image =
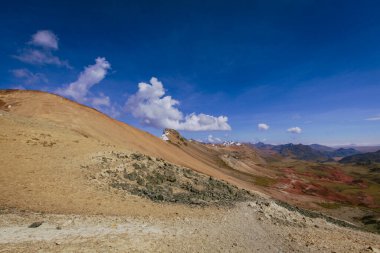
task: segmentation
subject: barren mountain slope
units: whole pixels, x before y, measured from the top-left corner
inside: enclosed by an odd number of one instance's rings
[[[117,197],[108,198],[105,192],[96,190],[83,175],[83,170],[95,156],[104,155],[108,152],[117,151],[128,153],[137,151],[152,157],[162,158],[167,161],[222,179],[247,188],[253,185],[229,175],[219,170],[219,165],[203,159],[205,154],[199,158],[194,154],[189,154],[178,148],[152,135],[110,118],[100,112],[55,95],[33,91],[0,91],[0,123],[2,130],[0,136],[0,158],[2,162],[0,170],[0,189],[2,193],[0,197],[0,206],[23,208],[39,211],[105,213],[118,214],[122,208]]]
[[[176,131],[172,129],[165,129],[164,134],[170,144],[174,145],[186,153],[211,166],[217,165],[219,170],[223,171],[226,174],[245,181],[249,180],[250,175],[261,174],[263,169],[261,166],[266,164],[264,159],[260,157],[260,156],[256,150],[243,144],[239,146],[233,146],[213,145],[201,143],[193,140],[188,140],[184,138]]]
[[[23,91],[0,91],[0,99],[3,104],[3,108],[15,115],[22,116],[31,118],[46,119],[59,125],[59,126],[87,137],[113,145],[131,150],[139,151],[157,157],[161,156],[170,161],[193,167],[206,167],[200,164],[194,159],[186,155],[150,134],[113,119],[91,108],[79,104],[59,96],[47,93],[36,91]]]
[[[193,153],[189,153],[169,144],[150,134],[113,119],[91,108],[79,104],[59,96],[47,93],[36,91],[24,91],[20,90],[14,91],[4,90],[0,92],[0,109],[7,111],[13,116],[18,116],[33,119],[45,120],[50,123],[63,128],[67,133],[80,135],[90,140],[102,142],[116,147],[133,151],[138,151],[151,156],[157,157],[161,157],[166,160],[195,170],[212,176],[239,184],[239,180],[219,171],[219,165],[212,162],[203,152]],[[197,157],[200,153],[203,157]]]

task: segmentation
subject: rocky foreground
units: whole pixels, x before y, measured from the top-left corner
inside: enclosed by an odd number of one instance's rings
[[[4,210],[0,217],[0,240],[1,252],[174,252],[379,252],[380,244],[380,236],[347,228],[341,227],[320,218],[308,218],[297,212],[291,211],[278,205],[274,201],[258,198],[249,202],[241,202],[232,208],[222,207],[191,207],[194,214],[184,215],[181,211],[182,206],[178,206],[178,213],[172,217],[157,217],[154,212],[150,215],[144,217],[134,218],[130,216],[110,216],[60,215],[12,212]]]
[[[91,183],[106,190],[109,188],[118,189],[120,194],[131,194],[148,198],[153,201],[159,201],[197,205],[207,206],[212,204],[223,205],[232,205],[234,202],[247,200],[253,198],[248,191],[240,189],[230,184],[199,173],[187,168],[170,163],[160,158],[151,157],[140,153],[132,152],[115,152],[101,152],[94,156],[89,164],[81,166]]]

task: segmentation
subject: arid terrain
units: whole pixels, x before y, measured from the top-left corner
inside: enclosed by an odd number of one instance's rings
[[[380,252],[380,235],[376,233],[379,222],[380,189],[377,172],[355,164],[346,164],[329,161],[322,163],[283,157],[271,151],[263,151],[247,145],[209,145],[186,139],[174,130],[165,130],[166,141],[111,118],[93,109],[52,94],[34,91],[0,90],[0,252],[238,252]]]

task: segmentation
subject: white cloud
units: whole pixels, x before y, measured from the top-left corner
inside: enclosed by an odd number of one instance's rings
[[[91,104],[94,106],[105,106],[109,107],[111,104],[110,99],[107,95],[106,97],[102,92],[101,94],[100,92],[99,97],[93,97],[91,100]]]
[[[380,119],[380,115],[372,117],[365,119],[368,121],[379,121]]]
[[[296,134],[300,134],[302,131],[303,130],[299,127],[292,127],[288,129],[287,128],[287,132],[293,133]]]
[[[53,65],[71,68],[71,67],[67,61],[59,59],[59,58],[53,55],[50,51],[35,49],[25,49],[18,55],[17,55],[13,57],[25,63],[31,64],[34,65]]]
[[[228,117],[224,116],[220,116],[216,117],[215,116],[207,115],[202,113],[198,114],[193,113],[191,114],[186,116],[184,121],[179,123],[179,127],[178,130],[198,131],[215,130],[231,130],[231,128],[229,124],[228,123]]]
[[[104,79],[108,71],[112,67],[105,58],[97,57],[94,65],[90,65],[85,68],[83,72],[81,72],[78,78],[75,82],[70,83],[67,87],[63,88],[57,90],[57,93],[64,96],[70,97],[81,103],[89,101],[88,95],[90,88]],[[104,95],[100,98],[104,101],[105,98]],[[100,100],[95,100],[99,105]]]
[[[115,118],[119,117],[121,114],[121,110],[120,106],[116,105],[117,104],[112,104],[110,103],[109,105],[105,105],[102,107],[101,107],[94,105],[95,108],[112,117]]]
[[[37,32],[33,35],[31,41],[26,44],[31,45],[20,50],[18,55],[12,56],[15,58],[25,63],[36,65],[54,65],[62,67],[71,68],[70,64],[65,60],[61,60],[58,56],[53,55],[52,50],[58,50],[58,39],[56,35],[52,32],[47,30],[43,30]]]
[[[228,118],[225,116],[219,116],[217,117],[201,113],[197,114],[193,113],[185,116],[183,114],[176,106],[178,106],[180,102],[169,96],[165,96],[165,91],[162,83],[157,78],[151,77],[150,84],[142,82],[138,84],[138,91],[129,97],[125,105],[125,110],[131,113],[135,117],[141,120],[143,124],[159,128],[170,128],[178,130],[196,131],[217,130],[232,130],[228,123]]]
[[[269,129],[269,125],[268,125],[264,123],[259,123],[258,125],[258,129],[261,130],[265,131]]]
[[[60,89],[56,90],[56,93],[73,99],[80,103],[86,103],[103,112],[115,118],[120,115],[120,109],[117,105],[112,103],[109,97],[102,93],[100,93],[96,96],[91,93],[90,89],[95,85],[101,82],[107,75],[108,71],[111,67],[110,63],[104,58],[99,57],[95,59],[95,64],[85,67],[84,71],[80,73],[77,80],[71,83],[65,87]]]
[[[23,80],[24,84],[29,85],[29,84],[42,83],[47,83],[48,81],[45,75],[44,75],[40,73],[34,73],[30,71],[27,69],[14,69],[9,71],[13,74],[14,78],[15,77]]]
[[[52,31],[46,30],[39,30],[41,31],[37,31],[32,37],[32,41],[31,39],[30,44],[32,44],[36,46],[40,46],[46,48],[58,50],[58,38]]]
[[[207,140],[209,143],[220,143],[223,141],[219,138],[215,137],[212,136],[214,135],[208,135]]]

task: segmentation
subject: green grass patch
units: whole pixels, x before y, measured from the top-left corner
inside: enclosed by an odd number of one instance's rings
[[[337,209],[343,206],[343,204],[335,202],[316,202],[316,204],[326,209]]]
[[[257,185],[265,187],[269,187],[277,182],[275,181],[277,180],[268,177],[258,176],[253,176],[254,178],[254,183]]]

